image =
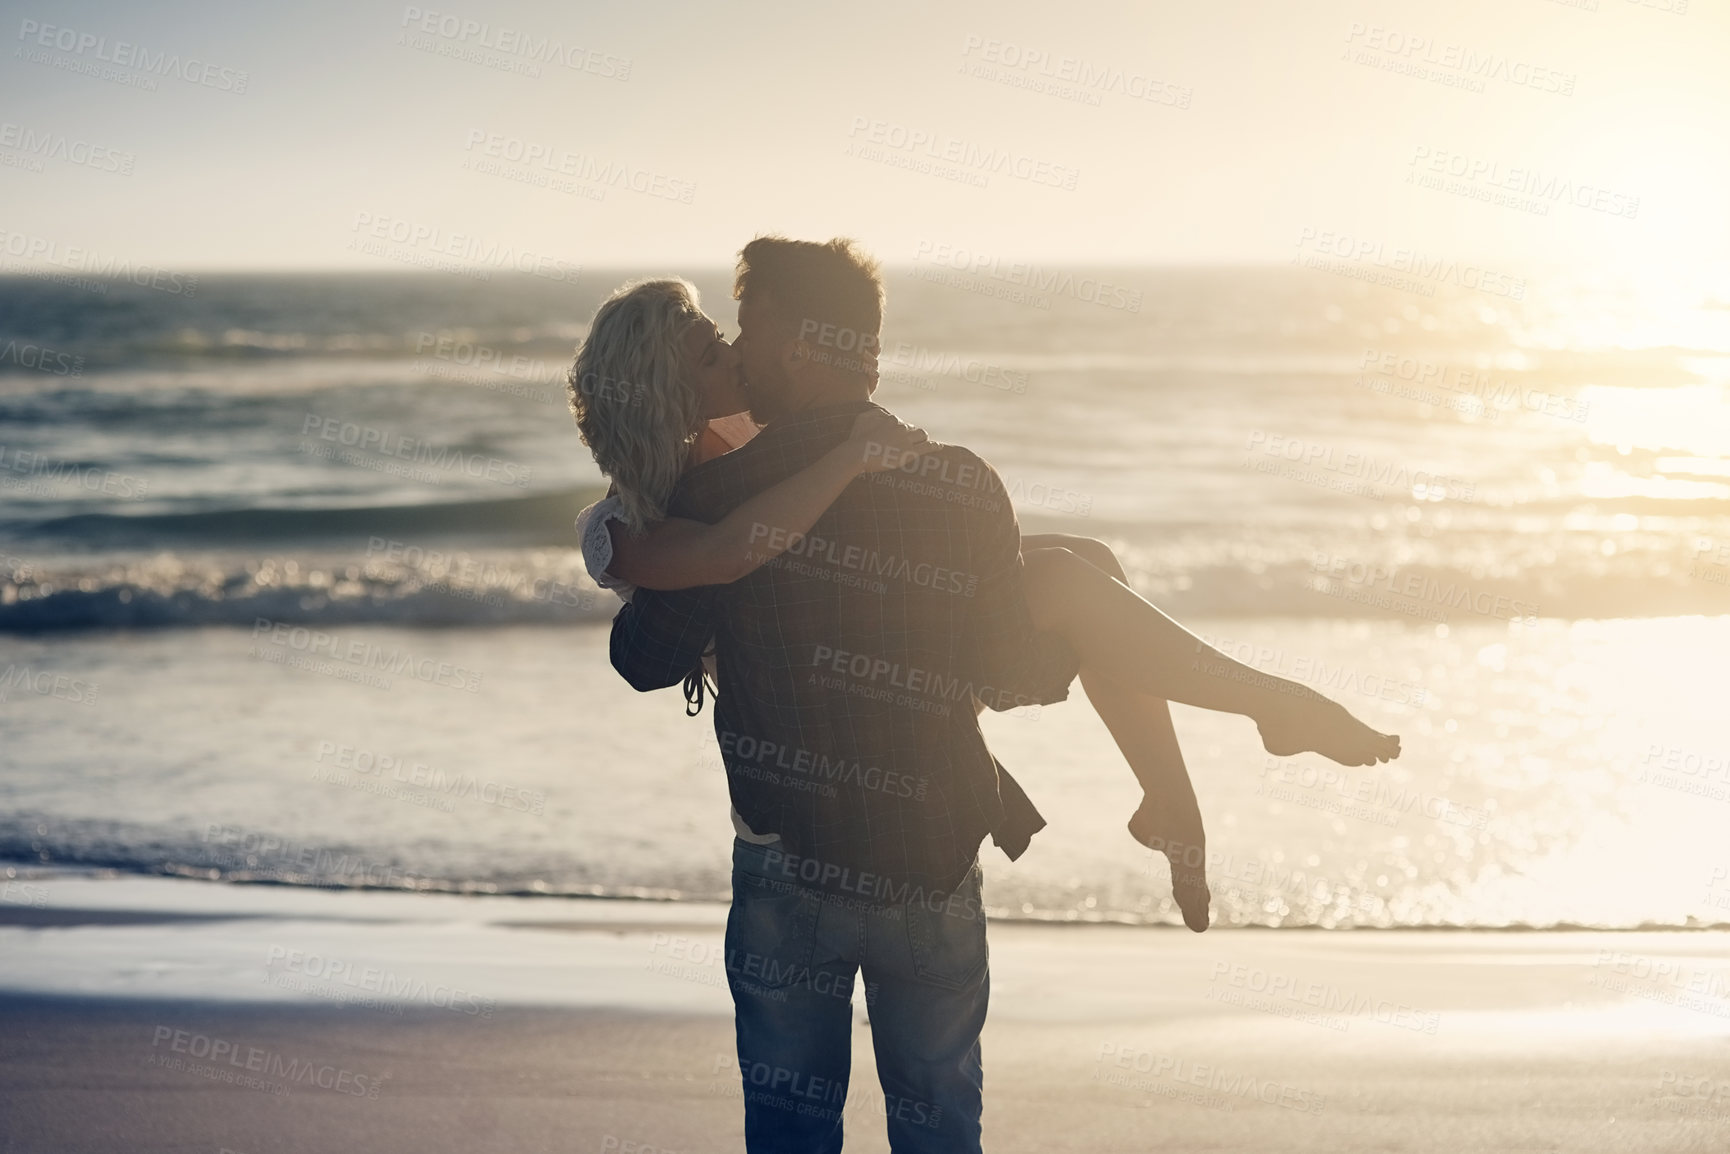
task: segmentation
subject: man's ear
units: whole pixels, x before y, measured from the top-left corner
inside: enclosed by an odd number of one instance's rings
[[[808,342],[802,339],[791,339],[783,345],[781,359],[782,368],[790,375],[802,373],[812,363],[812,351]]]

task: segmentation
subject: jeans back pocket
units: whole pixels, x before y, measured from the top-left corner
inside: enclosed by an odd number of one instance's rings
[[[945,988],[962,989],[977,981],[987,963],[986,919],[980,900],[980,868],[976,863],[965,881],[952,894],[931,896],[930,901],[912,901],[903,908],[914,974],[922,981]]]
[[[733,877],[733,898],[725,935],[726,960],[729,982],[764,989],[781,989],[809,979],[821,899],[813,892],[796,884],[735,869]]]

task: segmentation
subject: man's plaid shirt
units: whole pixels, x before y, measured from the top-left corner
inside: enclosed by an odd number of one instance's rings
[[[857,478],[802,539],[770,525],[752,527],[760,544],[791,547],[735,583],[671,592],[637,591],[612,624],[611,659],[619,674],[640,691],[685,681],[713,637],[719,670],[714,722],[734,807],[753,831],[780,834],[788,877],[881,905],[947,893],[964,879],[987,832],[1014,859],[1044,822],[1018,785],[992,758],[978,726],[973,697],[998,710],[1064,700],[1079,665],[1066,641],[1034,629],[1024,597],[1018,524],[1001,480],[978,456],[959,446],[944,446],[904,468]],[[803,469],[844,440],[869,401],[814,408],[777,419],[743,447],[686,471],[670,502],[669,515],[714,523],[752,496]]]

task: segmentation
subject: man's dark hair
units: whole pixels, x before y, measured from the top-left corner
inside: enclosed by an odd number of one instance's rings
[[[870,341],[864,350],[875,355],[885,299],[879,264],[848,238],[836,238],[826,242],[799,241],[772,235],[756,237],[741,250],[736,268],[733,298],[742,300],[746,294],[769,305],[768,311],[791,338],[814,338],[825,324],[849,335],[841,337],[840,349],[857,349],[861,340]]]

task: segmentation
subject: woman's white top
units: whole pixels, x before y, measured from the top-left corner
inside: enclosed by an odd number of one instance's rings
[[[624,523],[623,504],[617,495],[609,495],[585,508],[576,518],[576,528],[586,569],[598,586],[612,591],[624,601],[630,601],[636,587],[609,574],[614,554],[609,522]],[[756,433],[758,427],[744,414],[711,422],[711,426],[731,447],[736,448]],[[780,841],[778,834],[757,834],[750,830],[738,813],[730,807],[730,814],[736,834],[745,840],[759,845]],[[712,650],[701,659],[710,679],[716,679],[715,661]]]
[[[623,600],[628,602],[635,590],[634,586],[610,575],[608,571],[613,561],[613,545],[608,523],[614,520],[624,522],[623,503],[617,495],[610,495],[586,507],[575,520],[584,562],[590,576],[600,587],[614,592]]]
[[[617,495],[610,495],[588,506],[577,516],[576,527],[585,564],[592,579],[602,588],[614,591],[622,600],[629,601],[635,590],[633,585],[612,576],[607,572],[613,560],[613,544],[607,522],[616,520],[623,524],[623,504]],[[759,429],[747,412],[710,420],[708,428],[733,450],[752,439]]]

